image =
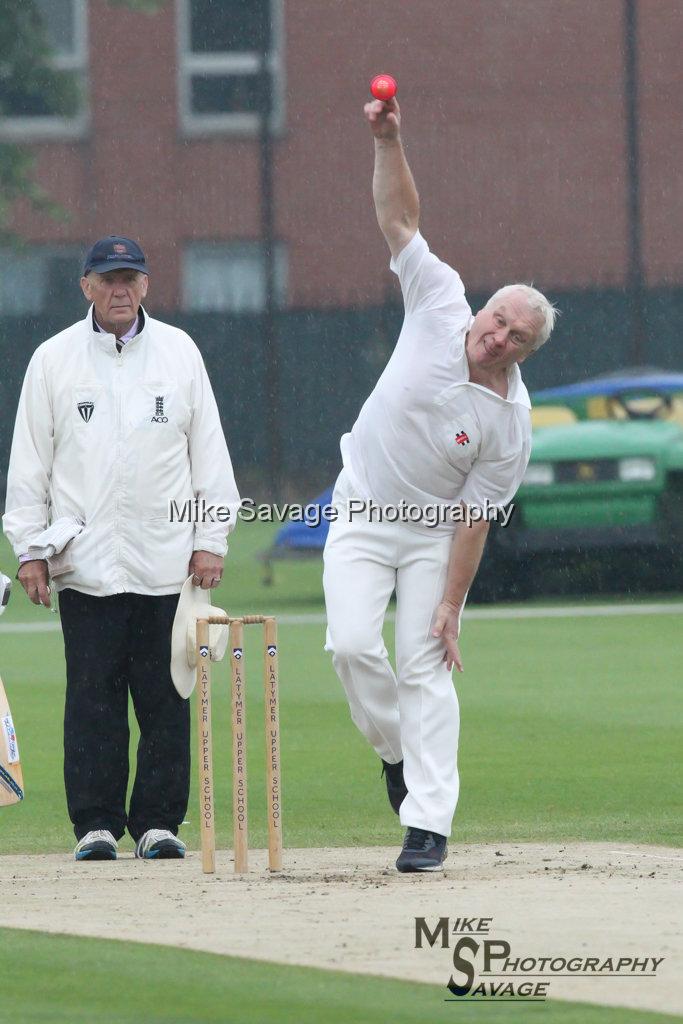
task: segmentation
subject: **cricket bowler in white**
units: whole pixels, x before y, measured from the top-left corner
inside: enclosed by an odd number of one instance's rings
[[[391,269],[399,276],[406,314],[396,348],[351,431],[341,438],[343,467],[333,495],[340,517],[331,523],[325,554],[324,583],[328,623],[327,646],[348,697],[352,719],[383,761],[389,799],[407,833],[396,865],[399,871],[440,870],[444,861],[459,791],[457,760],[459,709],[450,671],[463,668],[458,643],[461,613],[484,549],[491,518],[512,500],[525,472],[531,448],[530,400],[518,366],[550,337],[556,312],[543,294],[525,285],[504,286],[473,318],[459,274],[432,254],[419,231],[419,199],[400,139],[400,112],[396,99],[366,103],[365,115],[374,135],[375,157],[373,191],[378,222],[391,251]],[[433,517],[392,522],[349,512],[349,503],[364,500],[382,507],[405,505],[450,510],[453,516],[433,526]],[[394,588],[396,592],[396,672],[392,669],[382,637],[383,619]],[[468,510],[482,518],[458,525],[455,521]]]

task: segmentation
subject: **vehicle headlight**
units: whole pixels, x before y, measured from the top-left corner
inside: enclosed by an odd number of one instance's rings
[[[619,460],[618,469],[619,479],[623,482],[642,482],[654,480],[656,473],[656,467],[653,459],[638,457],[632,457]]]
[[[524,485],[548,485],[553,483],[555,479],[554,467],[551,463],[529,463],[523,481]]]

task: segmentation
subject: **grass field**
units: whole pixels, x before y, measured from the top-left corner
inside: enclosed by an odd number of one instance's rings
[[[681,843],[677,777],[680,728],[679,679],[683,646],[680,614],[637,617],[469,621],[462,642],[466,671],[457,681],[462,717],[461,754],[462,794],[454,832],[455,841],[570,839],[601,839],[672,844]],[[396,820],[388,808],[375,757],[351,723],[343,694],[324,648],[324,625],[320,622],[280,626],[284,817],[286,842],[294,846],[391,844],[401,839]],[[73,839],[66,814],[61,771],[61,728],[64,676],[61,633],[53,632],[3,634],[1,670],[9,694],[25,768],[26,801],[3,816],[0,852],[68,850]],[[265,588],[253,552],[267,544],[267,528],[245,527],[215,602],[231,611],[322,612],[319,562],[278,565],[275,586]],[[260,653],[257,634],[247,631],[247,662],[249,681],[250,806],[253,844],[264,845],[263,736],[260,714]],[[230,845],[229,780],[228,670],[225,664],[216,669],[214,740],[221,845]],[[33,607],[19,590],[2,623],[22,621],[56,625],[57,617]],[[196,795],[194,790],[182,838],[196,846]]]
[[[0,946],[3,950],[3,991],[0,1006],[0,1024],[190,1024],[413,1024],[417,1021],[454,1022],[461,1024],[488,1024],[503,1015],[507,1024],[654,1024],[671,1024],[671,1015],[558,1002],[500,1008],[444,1002],[444,987],[243,960],[165,947],[47,935],[35,932],[0,929]],[[36,962],[40,963],[40,986],[36,986]]]

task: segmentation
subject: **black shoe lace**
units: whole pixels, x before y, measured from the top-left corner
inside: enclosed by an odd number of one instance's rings
[[[408,829],[404,842],[403,849],[414,851],[424,851],[430,848],[433,844],[433,834],[429,831],[412,827]]]

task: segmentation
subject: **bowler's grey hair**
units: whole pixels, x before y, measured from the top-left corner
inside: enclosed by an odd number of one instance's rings
[[[560,312],[540,291],[529,285],[521,283],[517,283],[504,286],[494,293],[486,304],[486,308],[490,307],[496,302],[514,293],[520,293],[524,296],[530,311],[540,321],[541,326],[536,335],[532,351],[536,351],[548,340],[555,325],[556,319]]]

